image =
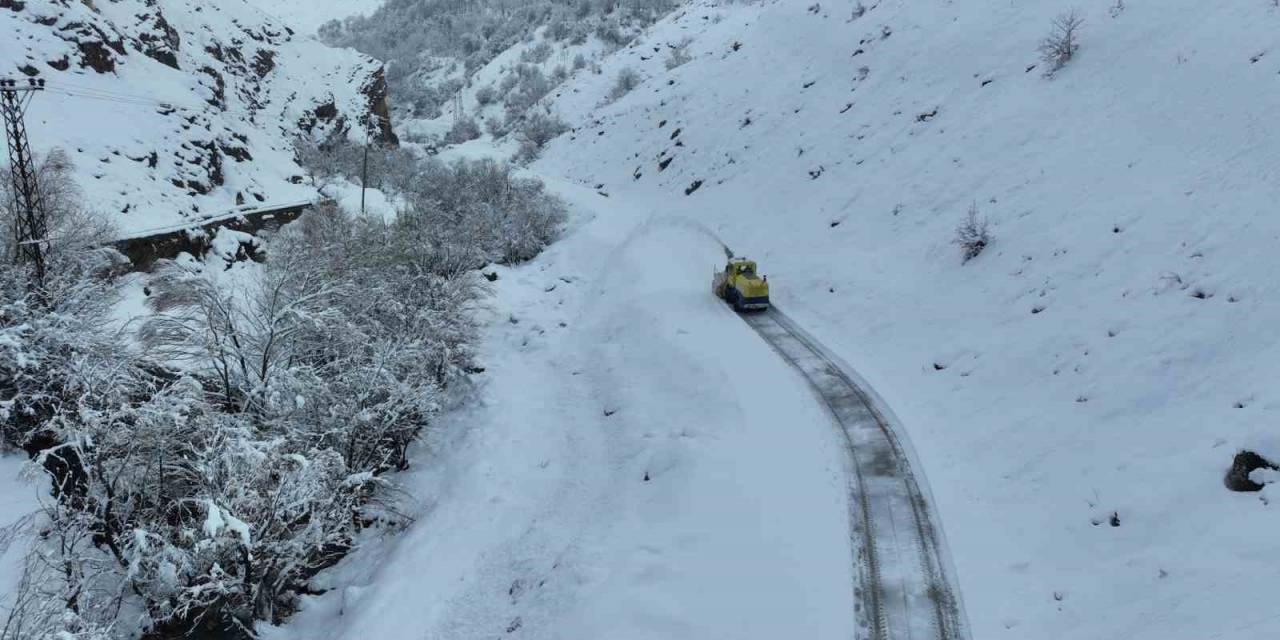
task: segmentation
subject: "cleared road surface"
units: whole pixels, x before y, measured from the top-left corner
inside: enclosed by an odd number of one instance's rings
[[[777,309],[741,316],[787,361],[805,377],[833,415],[847,442],[848,491],[851,519],[851,540],[857,552],[857,614],[862,637],[874,640],[963,640],[969,638],[966,621],[934,517],[898,435],[864,390],[855,383],[856,377],[839,365],[820,344]]]

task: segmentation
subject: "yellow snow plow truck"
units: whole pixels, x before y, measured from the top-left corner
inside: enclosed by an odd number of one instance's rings
[[[733,306],[738,311],[767,309],[770,305],[768,279],[757,274],[757,264],[753,261],[741,258],[735,258],[728,261],[723,271],[717,271],[713,278],[713,293]]]

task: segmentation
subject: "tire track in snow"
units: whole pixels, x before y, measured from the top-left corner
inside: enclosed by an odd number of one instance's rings
[[[856,382],[856,376],[839,364],[821,345],[776,308],[760,313],[741,316],[770,346],[805,377],[832,414],[848,444],[849,496],[852,541],[858,551],[857,590],[864,602],[855,606],[862,637],[872,640],[967,640],[969,636],[963,609],[951,572],[948,556],[920,482],[911,467],[911,461],[901,438],[863,387]]]

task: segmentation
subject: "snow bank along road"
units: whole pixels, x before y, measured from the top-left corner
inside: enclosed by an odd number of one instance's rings
[[[805,377],[833,415],[848,443],[849,501],[852,540],[856,553],[859,602],[859,624],[875,640],[921,639],[953,640],[967,637],[965,618],[950,575],[949,561],[920,484],[912,470],[907,452],[886,418],[848,373],[813,339],[776,308],[763,313],[743,315],[744,319],[789,363]]]

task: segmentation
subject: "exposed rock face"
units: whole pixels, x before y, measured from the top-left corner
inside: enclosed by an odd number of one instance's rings
[[[1257,492],[1263,489],[1264,485],[1254,481],[1251,477],[1254,471],[1261,469],[1278,470],[1280,466],[1256,453],[1251,451],[1240,451],[1233,460],[1232,466],[1228,471],[1224,479],[1224,483],[1230,490],[1240,492]]]
[[[379,69],[374,75],[369,83],[362,88],[362,93],[367,97],[369,113],[373,114],[378,125],[375,139],[383,144],[398,145],[398,139],[392,128],[389,108],[387,83],[383,69]]]
[[[385,143],[397,143],[389,119],[386,82],[380,64],[354,51],[329,48],[310,38],[301,38],[241,0],[107,0],[0,0],[0,31],[19,36],[0,38],[0,77],[39,77],[48,81],[48,90],[31,105],[31,139],[38,152],[60,145],[72,155],[91,204],[102,211],[118,213],[124,235],[230,209],[240,202],[273,204],[310,198],[310,189],[291,180],[302,172],[293,160],[292,142],[297,136],[366,138],[365,125],[375,122],[368,135]]]

